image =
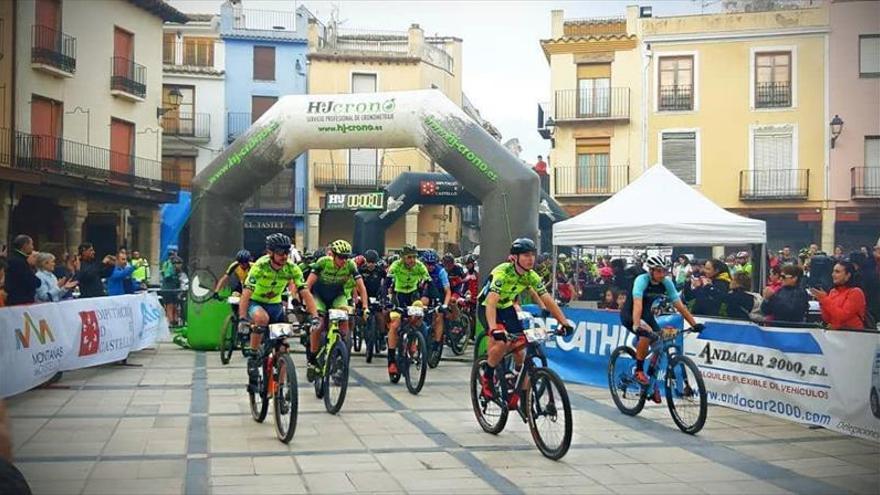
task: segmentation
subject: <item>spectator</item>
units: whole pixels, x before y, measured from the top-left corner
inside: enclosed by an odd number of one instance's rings
[[[677,288],[681,290],[690,277],[692,272],[691,263],[687,255],[680,254],[673,265],[672,274]]]
[[[7,297],[5,289],[5,277],[7,262],[5,257],[0,257],[0,308],[5,307],[6,305],[6,299]]]
[[[540,177],[548,176],[548,170],[547,163],[543,159],[542,155],[538,155],[536,164],[534,165],[533,169]]]
[[[734,269],[732,273],[737,274],[735,273],[743,272],[751,277],[753,271],[753,267],[750,261],[750,254],[746,251],[741,251],[736,254]]]
[[[810,292],[819,302],[823,320],[831,329],[864,329],[866,325],[866,302],[864,293],[858,286],[856,266],[847,260],[836,263],[832,272],[832,281],[834,286],[829,293],[817,288],[811,288]]]
[[[604,266],[599,269],[599,274],[598,272],[600,278],[599,283],[603,285],[613,285],[613,280],[614,274],[613,269],[609,266]]]
[[[809,257],[811,257],[819,253],[820,251],[818,245],[814,243],[811,243],[808,249],[807,253]]]
[[[729,275],[730,274],[735,273],[736,261],[736,257],[733,254],[729,255],[725,258],[725,263],[727,267],[727,271]]]
[[[41,283],[36,292],[36,300],[39,302],[56,302],[61,300],[70,296],[71,290],[77,285],[77,281],[66,278],[58,279],[54,273],[55,267],[55,256],[49,253],[38,253],[36,264],[37,271],[36,275],[40,279]]]
[[[602,299],[598,304],[598,308],[601,309],[615,310],[619,309],[617,305],[616,296],[614,289],[609,287],[604,290],[603,294]]]
[[[787,265],[781,268],[781,285],[778,289],[774,290],[769,286],[764,289],[764,300],[761,305],[761,311],[765,317],[765,321],[801,322],[805,320],[809,307],[809,298],[805,290],[801,289],[801,281],[803,277],[803,269],[796,265]]]
[[[685,285],[685,299],[694,301],[692,313],[708,316],[719,316],[721,305],[726,299],[729,291],[730,277],[726,264],[718,259],[709,259],[704,265],[701,278],[691,280],[691,284]]]
[[[769,271],[768,282],[764,290],[765,295],[764,296],[765,300],[768,296],[765,294],[769,288],[770,293],[775,293],[783,286],[782,279],[782,269],[778,266],[771,267]]]
[[[160,293],[164,303],[168,321],[172,324],[178,324],[180,316],[178,310],[178,305],[181,299],[180,295],[188,283],[185,272],[183,270],[183,260],[175,255],[167,260],[171,268],[167,270],[163,269],[161,283],[162,292]]]
[[[798,264],[798,260],[793,254],[789,245],[785,245],[782,250],[778,258],[780,265],[784,266],[787,265],[794,265]]]
[[[620,290],[616,293],[616,297],[617,307],[619,308],[623,308],[626,302],[628,295],[626,291]]]
[[[113,257],[108,255],[100,262],[95,259],[95,251],[94,246],[87,242],[80,245],[78,249],[80,269],[77,275],[80,289],[80,298],[88,298],[105,296],[106,294],[102,279],[107,277],[112,273],[113,267]]]
[[[751,276],[742,270],[733,275],[730,285],[730,290],[727,296],[727,314],[729,318],[745,320],[757,319],[760,315],[761,298],[759,295],[749,291],[751,287]]]
[[[132,280],[140,287],[135,289],[146,290],[150,276],[150,268],[149,261],[145,258],[143,258],[138,250],[133,250],[132,252],[131,265],[135,267],[135,269],[132,275]]]
[[[8,258],[7,279],[6,283],[7,297],[6,303],[10,306],[35,303],[36,289],[42,284],[35,274],[36,258],[37,254],[34,250],[33,239],[26,235],[17,235],[13,241],[13,249]]]
[[[70,255],[65,251],[63,252],[53,253],[55,256],[53,273],[59,281],[64,278],[71,279],[73,278],[74,273],[70,271],[69,266]]]
[[[839,245],[834,248],[834,253],[833,257],[836,262],[845,258],[845,252],[843,246]]]
[[[867,307],[869,324],[871,323],[875,324],[880,318],[880,268],[877,267],[880,262],[880,245],[874,247],[872,255],[869,257],[864,256],[860,253],[851,253],[849,261],[854,264],[861,280],[861,287],[865,295]]]
[[[131,276],[135,269],[135,267],[128,264],[127,256],[123,250],[120,250],[115,260],[115,266],[107,279],[107,292],[109,296],[115,296],[133,293],[132,286]]]

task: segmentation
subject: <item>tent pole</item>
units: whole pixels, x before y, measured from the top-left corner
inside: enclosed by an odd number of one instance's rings
[[[754,262],[754,254],[759,251],[760,257],[757,273],[759,273],[760,277],[757,281],[753,280],[753,287],[757,287],[754,291],[761,293],[765,282],[768,278],[768,271],[769,269],[767,257],[767,246],[765,242],[761,244],[752,246],[753,260],[753,274],[756,272]]]
[[[557,268],[558,248],[555,244],[553,247],[552,270],[552,293],[555,301],[558,293],[557,290]]]

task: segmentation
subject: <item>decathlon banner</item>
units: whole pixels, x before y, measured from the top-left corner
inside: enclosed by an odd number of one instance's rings
[[[576,325],[574,335],[566,338],[560,337],[546,341],[545,351],[551,366],[564,380],[607,388],[607,372],[608,360],[615,347],[632,343],[633,334],[621,325],[619,312],[607,310],[577,309],[567,307],[562,310],[568,319]],[[536,325],[555,329],[558,323],[553,317],[541,318],[539,308],[533,304],[523,308],[536,316]],[[658,323],[662,326],[669,326],[682,329],[683,320],[678,314],[658,317]]]
[[[816,328],[790,328],[762,327],[749,323],[706,319],[706,329],[699,335],[690,335],[685,340],[685,352],[695,360],[701,369],[706,385],[709,402],[751,412],[755,412],[812,425],[817,425],[836,431],[880,442],[880,333],[854,331],[828,331]]]
[[[142,349],[169,335],[167,321],[155,294],[143,293],[132,295],[97,298],[3,308],[0,311],[0,397],[7,397],[30,389],[44,382],[57,372],[78,369],[123,360],[131,352]]]

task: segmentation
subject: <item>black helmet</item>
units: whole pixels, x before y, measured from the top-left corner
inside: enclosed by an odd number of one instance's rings
[[[404,244],[401,250],[401,255],[404,256],[413,255],[418,254],[418,251],[416,247],[412,245],[408,244]]]
[[[533,240],[526,238],[517,238],[511,245],[510,254],[517,255],[531,252],[533,253],[537,253],[537,248]]]
[[[252,257],[251,253],[247,249],[243,249],[238,251],[235,257],[236,261],[240,263],[246,263],[251,261]]]
[[[371,250],[367,250],[364,254],[364,257],[368,263],[377,263],[379,260],[379,256],[377,252],[377,251],[370,249]]]
[[[474,263],[476,262],[476,258],[473,254],[469,254],[465,257],[464,262],[466,264]]]
[[[266,237],[266,249],[271,252],[280,251],[285,251],[289,252],[292,244],[290,237],[281,233],[275,233]]]
[[[441,261],[445,264],[446,263],[455,262],[455,257],[450,253],[445,253],[443,256]]]

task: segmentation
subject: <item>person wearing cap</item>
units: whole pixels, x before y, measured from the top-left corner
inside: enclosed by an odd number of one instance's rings
[[[741,272],[745,273],[751,277],[753,270],[752,264],[749,260],[750,257],[748,251],[741,251],[736,254],[735,260],[735,264],[731,270],[731,274],[736,274]]]

